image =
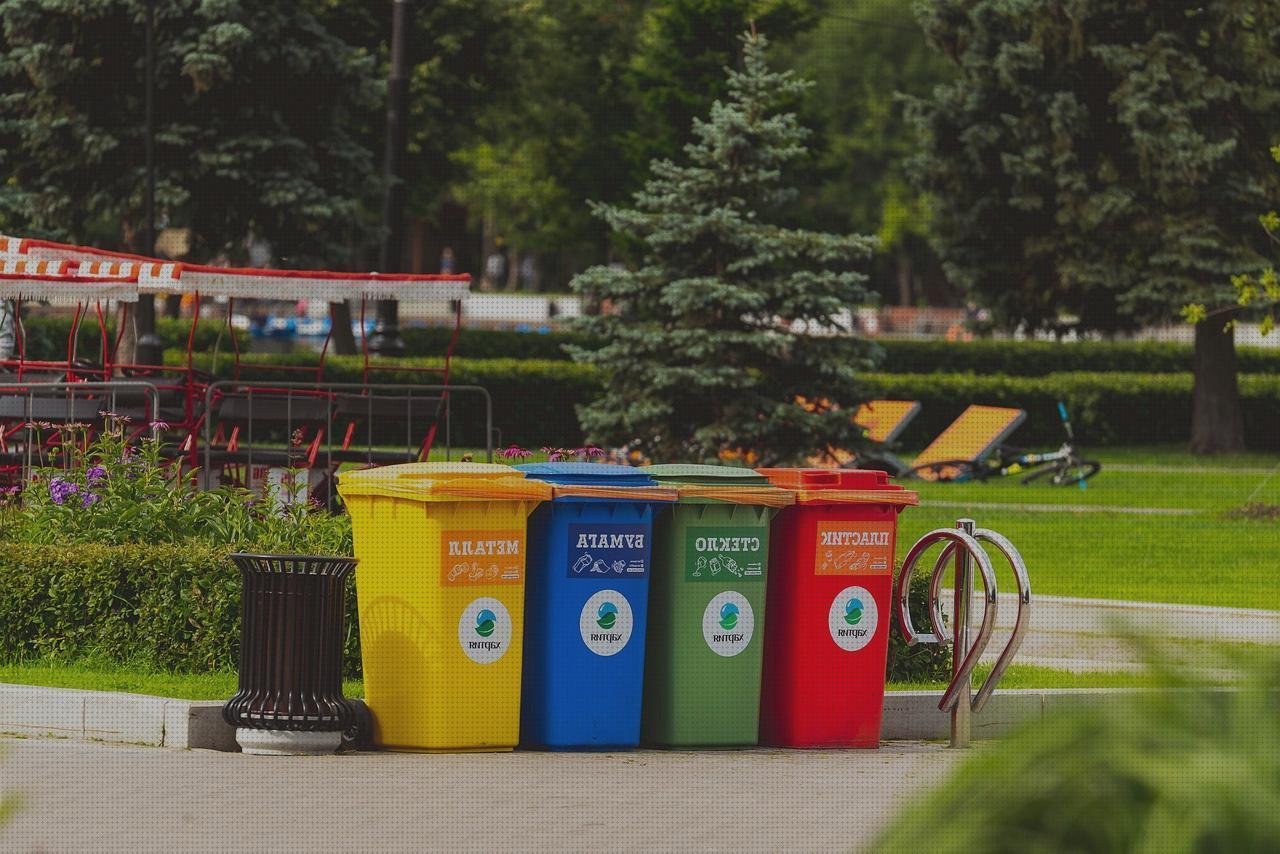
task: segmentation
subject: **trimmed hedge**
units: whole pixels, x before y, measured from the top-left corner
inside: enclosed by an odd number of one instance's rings
[[[65,315],[37,315],[23,318],[23,328],[26,334],[25,349],[27,358],[35,360],[58,360],[65,359],[72,318]],[[212,350],[220,335],[222,339],[221,348],[225,351],[231,350],[230,332],[220,321],[200,320],[197,325],[194,343],[196,351]],[[180,348],[185,351],[190,330],[190,320],[157,317],[157,333],[166,348]],[[82,358],[98,360],[101,353],[101,338],[97,317],[91,315],[82,322],[77,339],[77,355]],[[242,349],[249,345],[249,334],[238,330],[237,335]],[[114,318],[107,318],[108,334],[114,339],[116,326]]]
[[[225,551],[197,543],[178,546],[119,546],[75,545],[59,548],[0,542],[0,649],[0,662],[9,663],[41,658],[67,663],[87,659],[169,672],[199,672],[213,669],[234,670],[238,664],[240,577]],[[948,650],[935,647],[908,648],[896,630],[891,634],[889,678],[913,682],[945,680],[951,668]],[[347,590],[347,637],[344,653],[346,676],[359,676],[361,664],[355,587],[353,578]],[[918,623],[928,620],[923,607],[928,579],[920,577],[913,580],[913,616]]]
[[[1012,437],[1011,444],[1026,446],[1055,445],[1065,438],[1056,410],[1057,401],[1066,402],[1077,436],[1085,446],[1186,442],[1190,437],[1192,377],[1188,374],[1091,373],[1056,373],[1041,377],[984,376],[967,374],[868,374],[862,379],[873,397],[913,399],[922,402],[922,410],[901,437],[900,444],[907,448],[922,448],[970,404],[1004,405],[1026,409],[1027,419]],[[1242,375],[1240,385],[1247,443],[1252,449],[1280,449],[1280,375]]]
[[[1182,373],[1192,370],[1192,346],[1169,342],[1136,341],[1062,343],[987,339],[958,343],[935,339],[873,339],[883,351],[882,368],[897,374],[945,371],[1018,376],[1035,376],[1071,372]],[[463,329],[454,354],[467,358],[501,358],[567,360],[563,347],[570,343],[591,346],[592,338],[578,333],[559,331],[543,333]],[[408,356],[438,356],[443,353],[452,330],[443,328],[416,328],[403,330]],[[1241,347],[1238,352],[1241,373],[1280,373],[1280,349]]]
[[[563,348],[568,343],[590,346],[594,339],[584,334],[561,330],[542,333],[463,328],[460,332],[454,353],[457,357],[475,359],[517,359],[568,360],[568,355]],[[411,357],[440,357],[445,351],[453,332],[452,327],[402,327],[401,331],[406,347],[405,354]]]
[[[918,399],[924,407],[900,440],[903,447],[922,448],[970,404],[1006,405],[1026,409],[1028,418],[1011,439],[1015,444],[1035,446],[1060,444],[1064,436],[1055,408],[1058,401],[1066,402],[1082,445],[1116,445],[1187,441],[1190,434],[1192,376],[1186,373],[1075,372],[1033,377],[955,373],[870,373],[862,376],[869,397]],[[495,425],[502,431],[502,442],[534,447],[545,445],[572,447],[583,441],[574,408],[592,399],[600,387],[599,373],[589,366],[563,361],[475,360],[455,359],[453,383],[484,386],[494,398]],[[1240,381],[1248,445],[1259,450],[1280,449],[1280,375],[1242,375]],[[269,363],[314,364],[314,355],[247,355],[243,376],[255,379],[297,379],[296,375],[272,369]],[[454,445],[483,444],[475,402],[456,398]],[[325,378],[337,382],[360,382],[361,360],[356,357],[329,357]],[[422,382],[420,375],[378,372],[380,382]],[[437,366],[438,360],[406,359],[404,365]],[[202,356],[200,367],[212,368],[211,360]],[[169,359],[180,360],[181,353],[169,353]],[[230,362],[218,366],[225,372]]]
[[[455,359],[452,363],[452,385],[476,385],[485,388],[492,396],[495,426],[501,431],[501,443],[517,443],[527,447],[580,445],[582,436],[574,407],[589,401],[600,389],[598,374],[592,367],[571,362],[502,359],[482,360]],[[284,354],[246,354],[242,360],[241,379],[252,380],[304,381],[304,377],[295,372],[277,369],[279,365],[316,365],[316,354]],[[460,394],[453,398],[453,445],[463,447],[484,446],[483,410],[477,395]],[[326,359],[324,378],[326,382],[362,383],[362,357],[331,356]],[[436,377],[406,371],[380,370],[373,375],[373,382],[434,384]],[[222,357],[215,368],[212,357],[201,353],[193,362],[197,367],[226,376],[230,373],[231,359]],[[440,359],[399,359],[396,364],[411,367],[440,367]],[[185,351],[167,351],[166,363],[184,364]]]
[[[241,577],[224,550],[197,543],[178,545],[71,545],[59,548],[0,542],[0,659],[8,663],[42,657],[63,662],[91,659],[165,671],[184,672],[237,668]],[[348,633],[346,659],[348,672],[359,672],[359,654],[354,587],[348,589]]]

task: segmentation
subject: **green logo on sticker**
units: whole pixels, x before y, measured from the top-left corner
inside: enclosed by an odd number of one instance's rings
[[[487,638],[493,634],[496,626],[496,616],[491,610],[485,609],[477,613],[475,631],[479,636]]]
[[[611,602],[606,601],[599,608],[597,614],[597,624],[601,629],[606,630],[612,629],[616,623],[618,614],[618,609],[616,605]]]
[[[730,631],[737,625],[739,617],[739,609],[733,602],[727,602],[721,607],[719,625],[726,631]]]
[[[856,625],[861,621],[863,614],[863,604],[860,599],[855,597],[850,599],[846,604],[845,609],[844,619],[847,624],[851,626]]]

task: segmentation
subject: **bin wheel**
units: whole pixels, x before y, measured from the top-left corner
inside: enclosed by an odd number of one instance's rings
[[[342,735],[342,750],[358,750],[367,749],[372,743],[372,734],[373,725],[372,718],[367,706],[362,702],[347,700],[348,705],[352,712],[352,723]]]

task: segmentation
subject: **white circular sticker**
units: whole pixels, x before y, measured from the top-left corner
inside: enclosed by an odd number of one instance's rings
[[[747,598],[735,591],[725,591],[714,596],[707,605],[703,615],[702,626],[704,638],[712,651],[723,657],[733,657],[744,651],[751,642],[754,632],[754,612]]]
[[[850,586],[842,590],[835,598],[829,610],[828,624],[832,640],[843,650],[853,652],[861,649],[871,642],[878,625],[878,609],[874,599],[868,590],[860,586]]]
[[[579,627],[583,642],[590,651],[601,656],[612,656],[623,650],[631,637],[634,625],[633,611],[627,599],[616,590],[603,590],[597,592],[587,600],[581,611]]]
[[[501,601],[490,597],[481,597],[472,602],[462,611],[458,626],[458,637],[461,648],[470,659],[479,664],[490,664],[502,658],[510,646],[513,628],[510,614]]]

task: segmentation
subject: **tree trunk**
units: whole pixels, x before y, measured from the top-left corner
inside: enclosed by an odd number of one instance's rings
[[[1232,313],[1214,314],[1196,325],[1193,364],[1194,377],[1191,452],[1198,454],[1232,453],[1244,450],[1243,420],[1237,380],[1238,369],[1233,330],[1225,325],[1234,318]]]
[[[349,302],[345,301],[329,302],[329,312],[332,334],[331,345],[335,355],[355,355],[359,352],[352,329],[352,315]]]
[[[897,257],[897,278],[899,306],[913,306],[913,289],[912,285],[913,269],[910,255],[905,250],[900,252]]]
[[[181,310],[182,294],[168,294],[165,301],[164,316],[168,318],[179,318],[181,314]]]
[[[123,334],[119,334],[119,345],[115,353],[114,362],[118,364],[136,364],[137,339],[132,308],[130,303],[120,302],[117,305],[117,330],[123,330]]]
[[[505,289],[509,291],[514,291],[518,289],[519,257],[519,251],[514,244],[510,244],[507,251],[507,264]]]

